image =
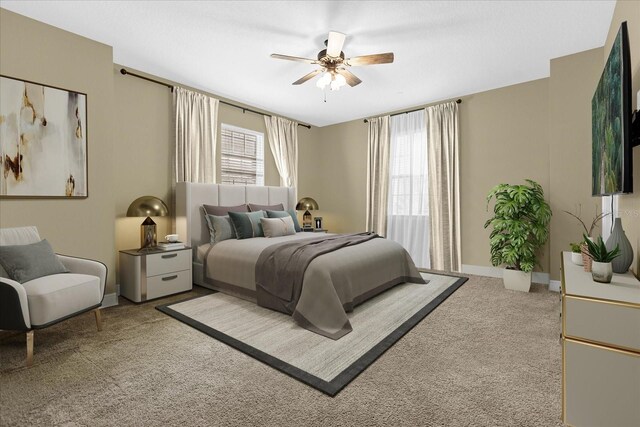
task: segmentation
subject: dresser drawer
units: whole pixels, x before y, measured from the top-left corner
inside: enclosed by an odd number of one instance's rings
[[[640,359],[640,355],[634,353],[609,349],[605,347],[592,345],[564,339],[564,358],[565,422],[569,425],[579,427],[597,427],[610,426],[631,427],[640,425]]]
[[[191,250],[181,250],[179,251],[169,251],[165,253],[150,254],[146,256],[146,276],[150,277],[168,273],[190,269],[191,259]]]
[[[185,271],[174,272],[147,278],[147,294],[146,299],[149,300],[176,293],[186,291],[192,289],[192,279],[190,270],[183,270]]]
[[[565,310],[562,314],[565,320],[565,336],[586,340],[640,352],[640,308],[619,304],[596,301],[569,296],[565,296]]]

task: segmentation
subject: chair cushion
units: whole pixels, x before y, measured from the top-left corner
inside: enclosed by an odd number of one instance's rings
[[[22,284],[26,291],[32,327],[42,326],[101,303],[100,277],[82,274],[66,273],[41,277]]]
[[[50,275],[69,272],[56,255],[46,239],[36,243],[22,245],[0,246],[0,263],[8,274],[10,278],[20,283],[24,283],[37,278]]]
[[[30,226],[26,227],[0,228],[0,246],[13,245],[22,245],[40,242],[42,240],[39,235],[37,228],[34,226]]]

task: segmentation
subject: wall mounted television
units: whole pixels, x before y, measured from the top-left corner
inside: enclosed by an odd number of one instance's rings
[[[617,34],[607,60],[606,64],[592,100],[592,195],[599,196],[633,192],[632,137],[631,132],[632,110],[631,75],[630,52],[627,23],[623,22]]]

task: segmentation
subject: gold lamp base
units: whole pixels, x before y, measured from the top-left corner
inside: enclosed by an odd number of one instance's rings
[[[141,245],[140,250],[152,249],[157,247],[157,230],[156,223],[150,218],[152,217],[147,217],[141,225]]]

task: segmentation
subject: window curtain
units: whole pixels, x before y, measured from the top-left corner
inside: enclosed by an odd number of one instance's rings
[[[432,269],[451,271],[461,271],[460,214],[459,189],[459,131],[458,106],[455,101],[426,108],[426,124],[428,144],[428,172],[430,231],[430,257]]]
[[[399,243],[405,248],[419,268],[430,268],[429,241],[430,227],[429,212],[428,163],[426,121],[424,109],[416,112],[391,117],[390,124],[390,155],[387,230],[386,237]]]
[[[370,231],[374,231],[381,235],[386,234],[388,188],[389,178],[389,153],[390,147],[389,116],[383,116],[369,119],[368,136],[367,184],[366,228]]]
[[[297,129],[298,123],[281,117],[273,116],[264,116],[270,148],[273,154],[280,177],[280,185],[286,187],[294,187],[297,192],[298,180],[298,138]]]
[[[175,127],[176,138],[175,151],[175,176],[176,182],[182,182],[215,183],[216,177],[216,154],[217,121],[219,101],[208,96],[179,87],[174,87]]]

